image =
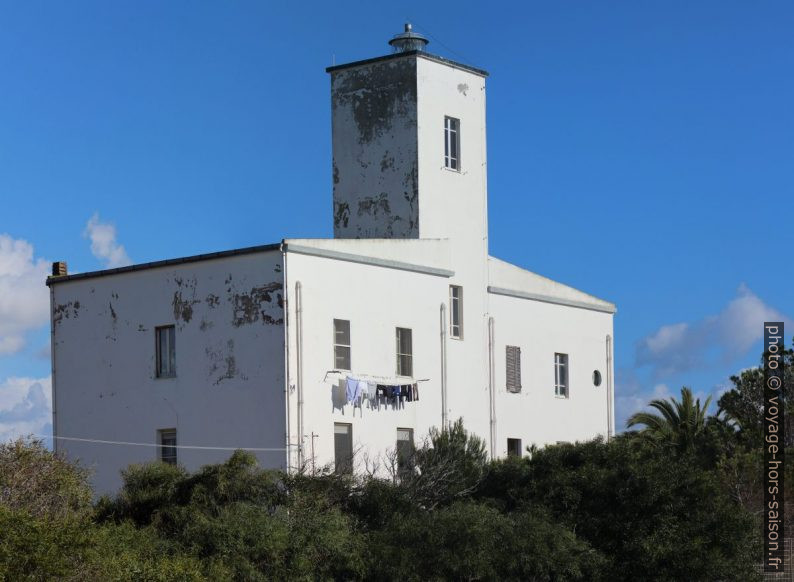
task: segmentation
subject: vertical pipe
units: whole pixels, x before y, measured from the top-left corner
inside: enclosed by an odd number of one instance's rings
[[[446,306],[443,302],[440,307],[440,331],[441,353],[441,393],[442,415],[442,429],[448,428],[448,415],[447,392],[447,366],[446,343]]]
[[[489,392],[490,404],[489,408],[490,420],[490,449],[491,459],[496,459],[496,427],[495,382],[495,360],[494,351],[495,347],[494,326],[494,318],[489,316],[488,323],[488,341],[489,383]]]
[[[612,438],[614,428],[613,425],[613,412],[612,375],[612,337],[608,334],[606,337],[606,377],[606,390],[607,412],[607,442]]]
[[[297,382],[297,422],[298,440],[297,444],[298,462],[298,469],[300,472],[303,468],[303,442],[304,438],[303,415],[303,347],[302,313],[303,311],[302,300],[302,286],[300,280],[295,284],[296,292],[296,331],[297,349],[296,356],[297,364],[296,368]]]
[[[52,424],[53,440],[52,444],[53,452],[58,453],[58,439],[55,437],[59,436],[57,418],[56,378],[56,367],[55,363],[56,351],[55,333],[54,316],[54,288],[51,284],[49,288],[50,294],[50,315],[51,347],[51,392],[52,414]]]
[[[291,436],[290,432],[291,424],[290,396],[289,391],[290,381],[289,316],[289,307],[290,303],[288,297],[289,286],[287,268],[287,255],[286,246],[283,242],[281,246],[282,253],[283,275],[283,280],[282,287],[284,295],[283,300],[284,324],[284,387],[285,409],[286,420],[285,425],[285,443],[286,461],[285,470],[289,474],[292,462],[291,453]]]

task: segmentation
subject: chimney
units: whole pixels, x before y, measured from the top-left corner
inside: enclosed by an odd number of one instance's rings
[[[52,276],[55,277],[65,276],[68,274],[67,267],[67,263],[64,261],[52,262]]]

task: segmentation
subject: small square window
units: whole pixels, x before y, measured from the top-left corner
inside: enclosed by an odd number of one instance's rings
[[[407,328],[396,328],[396,341],[397,373],[398,376],[413,376],[412,348],[412,330]]]
[[[507,391],[515,393],[521,392],[521,351],[519,346],[506,346],[506,385]]]
[[[161,378],[166,378],[175,377],[175,325],[155,327],[156,341],[156,377]]]
[[[352,474],[353,470],[353,453],[352,430],[352,425],[345,423],[334,423],[334,430],[335,472],[339,474]]]
[[[451,285],[450,288],[450,336],[458,339],[462,339],[463,331],[463,313],[462,306],[463,296],[462,287]]]
[[[454,170],[460,170],[460,122],[458,119],[446,116],[444,122],[445,136],[445,151],[444,160],[446,168]]]
[[[177,464],[177,438],[176,429],[162,429],[158,431],[159,456],[160,460],[165,463],[172,464]]]
[[[351,370],[351,346],[350,321],[346,320],[334,319],[334,368],[342,370]]]
[[[568,356],[567,354],[555,353],[555,395],[568,398],[569,394],[569,383]]]
[[[521,439],[509,438],[507,440],[507,453],[508,457],[516,456],[517,457],[522,457],[522,452]]]

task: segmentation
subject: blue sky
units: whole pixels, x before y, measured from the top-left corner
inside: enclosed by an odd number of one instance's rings
[[[491,254],[617,303],[615,325],[618,422],[653,397],[675,394],[684,383],[703,395],[722,391],[730,374],[758,362],[763,319],[785,318],[789,343],[793,333],[794,162],[794,4],[787,1],[743,2],[734,1],[457,3],[373,3],[153,2],[75,2],[0,2],[0,408],[0,439],[23,432],[46,433],[49,429],[48,295],[42,281],[52,260],[67,260],[71,272],[280,241],[284,237],[332,236],[329,81],[324,67],[388,53],[387,41],[408,20],[431,39],[430,52],[488,69],[489,222]]]

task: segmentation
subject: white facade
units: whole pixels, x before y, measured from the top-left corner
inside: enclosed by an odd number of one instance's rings
[[[179,461],[191,469],[226,458],[233,448],[251,448],[269,468],[320,467],[334,463],[334,424],[350,424],[357,467],[382,462],[395,446],[397,429],[411,429],[418,442],[431,427],[463,417],[466,428],[484,438],[493,457],[507,455],[508,439],[520,439],[521,446],[587,439],[613,432],[611,337],[614,305],[488,256],[484,72],[416,50],[331,68],[334,170],[334,239],[285,239],[280,244],[98,272],[51,278],[54,428],[57,448],[93,467],[98,492],[112,491],[121,484],[119,471],[131,463],[158,459],[158,431],[176,429]],[[418,382],[419,401],[357,408],[345,401],[343,385],[347,374],[389,384]],[[175,378],[157,378],[156,326],[175,326]],[[333,319],[350,321],[350,371],[335,371]],[[397,377],[396,327],[412,330],[412,377]],[[520,348],[520,392],[507,391],[507,345]],[[452,338],[450,285],[462,288],[462,333]],[[555,392],[555,353],[567,358],[567,397]],[[455,161],[450,169],[449,127],[456,127]]]

